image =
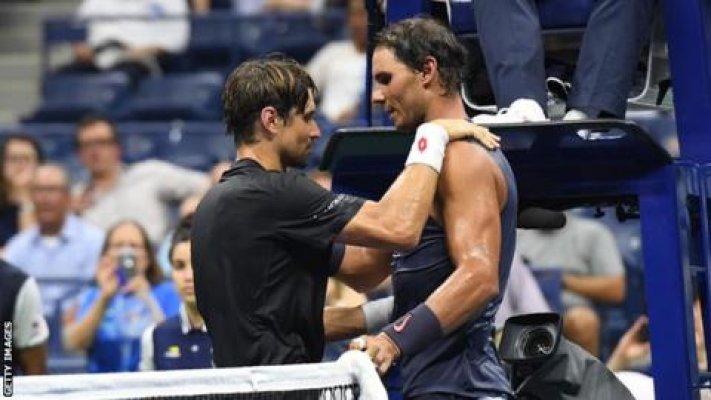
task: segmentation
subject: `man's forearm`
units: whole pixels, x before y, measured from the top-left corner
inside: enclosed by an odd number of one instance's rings
[[[18,360],[24,374],[27,375],[41,375],[47,373],[47,343],[42,343],[42,344],[35,346],[18,350]]]
[[[327,342],[341,340],[357,336],[366,333],[366,325],[364,315],[360,306],[356,307],[325,307],[323,318],[325,338]]]
[[[565,289],[594,301],[614,303],[618,303],[624,300],[625,294],[625,280],[624,276],[605,277],[583,276],[578,276],[567,274],[562,277],[562,282]]]

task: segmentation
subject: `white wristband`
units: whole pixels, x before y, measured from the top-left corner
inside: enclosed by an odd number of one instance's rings
[[[361,308],[364,315],[366,325],[367,333],[372,334],[379,332],[383,328],[390,322],[394,307],[394,296],[389,296],[376,300],[367,302],[361,305]]]
[[[440,172],[442,165],[446,146],[449,140],[448,132],[442,127],[433,123],[423,123],[417,129],[415,138],[405,164],[407,166],[413,164],[425,164],[431,167],[438,173]]]

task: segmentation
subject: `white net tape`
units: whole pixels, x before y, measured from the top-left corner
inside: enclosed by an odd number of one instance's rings
[[[301,390],[340,387],[356,384],[359,389],[359,399],[370,400],[387,400],[387,394],[372,363],[363,352],[351,351],[341,356],[337,362],[278,366],[166,371],[121,373],[38,376],[17,377],[14,381],[14,398],[38,400],[49,399],[77,399],[112,400],[134,398],[197,396],[208,394],[223,394],[277,392],[287,392]]]

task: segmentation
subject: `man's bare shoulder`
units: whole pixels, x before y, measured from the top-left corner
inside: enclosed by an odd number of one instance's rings
[[[451,143],[447,146],[438,188],[438,194],[450,199],[459,198],[464,194],[483,193],[492,189],[497,199],[501,202],[505,200],[505,195],[508,191],[505,177],[503,172],[493,156],[493,152],[486,149],[477,143],[466,141],[457,141]]]
[[[457,175],[463,172],[471,172],[479,175],[494,174],[502,174],[493,156],[493,152],[486,149],[477,143],[470,141],[460,140],[449,143],[445,152],[445,158],[443,164],[443,175],[452,171],[458,171]],[[444,171],[446,169],[451,171]]]

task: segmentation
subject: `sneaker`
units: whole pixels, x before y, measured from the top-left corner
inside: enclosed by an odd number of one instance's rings
[[[611,140],[618,139],[625,136],[624,132],[606,131],[592,131],[588,129],[579,129],[576,133],[580,138],[587,140]],[[570,109],[563,118],[564,121],[578,121],[592,119],[584,112],[577,109]]]
[[[555,97],[565,102],[568,98],[568,95],[572,86],[569,82],[564,81],[561,79],[553,76],[546,79],[546,84],[548,91],[552,93]]]
[[[472,122],[486,124],[503,124],[546,121],[547,119],[541,107],[538,103],[531,99],[522,98],[515,101],[507,108],[501,109],[496,115],[486,114],[481,114],[472,118]]]
[[[590,119],[588,115],[584,112],[580,110],[576,109],[569,109],[571,110],[567,111],[563,118],[564,121],[572,121],[585,120]]]

